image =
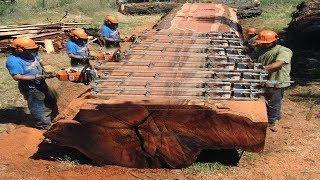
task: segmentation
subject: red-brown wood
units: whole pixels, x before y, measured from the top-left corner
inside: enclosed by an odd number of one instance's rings
[[[99,165],[115,165],[144,168],[149,167],[162,167],[181,168],[192,164],[202,150],[211,149],[240,149],[253,152],[259,152],[263,150],[266,134],[267,120],[265,100],[253,101],[235,101],[231,100],[219,101],[200,100],[195,96],[191,99],[177,99],[177,97],[155,98],[113,97],[107,100],[90,98],[86,93],[84,96],[74,100],[64,114],[60,115],[59,121],[44,135],[58,145],[72,147],[80,151]],[[216,31],[223,32],[238,32],[236,13],[233,9],[222,5],[194,3],[196,4],[185,4],[181,9],[177,11],[171,22],[171,26],[164,30],[175,32],[183,30],[187,31],[204,32]],[[193,73],[183,76],[183,78],[191,78]],[[118,76],[126,75],[128,72],[119,72]],[[108,87],[117,83],[104,83]],[[165,60],[175,61],[175,58],[169,58]],[[189,94],[187,89],[182,95]],[[137,83],[131,83],[132,86],[137,86]],[[173,76],[165,78],[173,78],[180,79]],[[190,56],[185,59],[193,58]]]

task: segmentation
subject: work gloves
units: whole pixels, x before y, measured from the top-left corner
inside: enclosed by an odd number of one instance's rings
[[[35,80],[43,80],[49,78],[53,78],[56,76],[53,74],[44,74],[42,75],[37,75],[35,76]]]

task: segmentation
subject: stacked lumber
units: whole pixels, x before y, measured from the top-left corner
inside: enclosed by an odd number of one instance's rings
[[[292,18],[292,20],[289,25],[288,31],[289,33],[290,45],[294,45],[300,47],[309,49],[315,47],[315,48],[319,47],[320,33],[320,2],[317,0],[313,0],[305,2],[304,2],[297,6],[297,10],[293,13]]]
[[[55,48],[55,50],[60,50],[64,48],[63,46],[64,42],[67,38],[67,34],[65,32],[76,28],[80,26],[85,24],[81,23],[55,23],[53,24],[46,24],[24,25],[16,25],[4,26],[0,26],[0,51],[6,51],[8,48],[8,46],[13,39],[20,37],[26,37],[34,39],[37,43],[44,44],[45,39],[46,41],[50,40],[52,41]]]

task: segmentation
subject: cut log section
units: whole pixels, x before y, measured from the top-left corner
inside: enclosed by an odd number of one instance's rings
[[[78,150],[100,165],[115,165],[144,168],[151,167],[160,167],[181,168],[191,165],[196,159],[202,150],[211,149],[230,149],[235,148],[253,152],[258,152],[262,151],[265,143],[266,127],[265,103],[261,101],[241,102],[243,101],[223,101],[217,102],[185,101],[177,100],[163,101],[158,99],[152,100],[138,100],[134,102],[128,102],[124,99],[114,99],[106,101],[94,100],[88,100],[77,114],[73,121],[70,119],[57,124],[49,131],[44,135],[58,145],[72,147]],[[98,104],[94,106],[91,103]]]

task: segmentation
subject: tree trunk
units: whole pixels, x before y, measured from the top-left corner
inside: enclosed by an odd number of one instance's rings
[[[223,56],[242,55],[240,50],[226,53],[224,48],[218,48],[218,52],[208,51],[211,42],[214,38],[207,36],[199,36],[199,34],[217,32],[215,39],[221,39],[242,41],[238,36],[240,29],[235,9],[219,4],[194,4],[186,3],[162,20],[158,30],[146,32],[138,38],[137,42],[130,47],[125,58],[119,64],[112,62],[100,62],[96,64],[97,78],[94,89],[95,98],[86,94],[72,102],[66,112],[60,116],[61,120],[45,133],[45,137],[51,139],[57,145],[75,148],[100,165],[116,165],[141,168],[156,167],[182,168],[194,163],[201,151],[211,149],[240,149],[253,152],[259,152],[263,150],[266,135],[267,117],[265,101],[260,99],[255,101],[255,89],[260,91],[259,87],[243,86],[240,93],[236,93],[236,82],[242,82],[242,78],[246,79],[255,77],[246,77],[243,73],[222,74],[202,66],[208,56],[214,62],[220,61],[215,55]],[[164,49],[151,48],[144,51],[144,55],[131,53],[137,46],[138,42],[146,45],[150,44],[164,46],[175,46]],[[191,61],[201,63],[195,66],[186,64],[177,63],[177,62]],[[229,83],[221,86],[209,82],[213,80]],[[218,47],[230,47],[232,43],[224,41]],[[190,46],[197,47],[202,46],[203,50],[194,52]],[[103,67],[111,68],[110,74],[106,72]],[[224,70],[229,72],[230,66],[223,66]],[[231,66],[232,70],[237,66],[235,61]],[[107,79],[97,82],[107,74]],[[229,90],[230,94],[218,94],[221,93]],[[218,99],[231,98],[228,100],[211,100]],[[205,42],[206,46],[198,45]],[[146,91],[139,91],[148,87]],[[107,80],[116,79],[116,82]],[[240,101],[245,98],[249,101]],[[234,46],[242,46],[241,43]]]
[[[81,109],[74,119],[58,123],[49,131],[45,133],[46,137],[51,139],[53,143],[57,143],[57,145],[71,147],[77,149],[95,162],[100,165],[117,165],[129,167],[136,167],[140,168],[157,167],[182,168],[190,165],[195,161],[202,150],[211,149],[231,149],[235,148],[253,152],[258,152],[263,150],[266,133],[266,129],[263,112],[267,110],[263,101],[240,102],[242,101],[224,101],[217,103],[206,103],[187,101],[179,101],[161,102],[157,100],[146,104],[144,101],[128,103],[120,99],[114,99],[105,103],[98,100],[95,103],[100,105],[93,106],[88,103],[84,103]],[[259,113],[263,116],[251,116]],[[189,104],[200,104],[198,105],[187,105]]]
[[[166,2],[156,2],[154,3],[138,3],[122,4],[119,9],[119,13],[120,12],[124,14],[152,14],[167,13],[177,6],[177,4],[176,3]]]

